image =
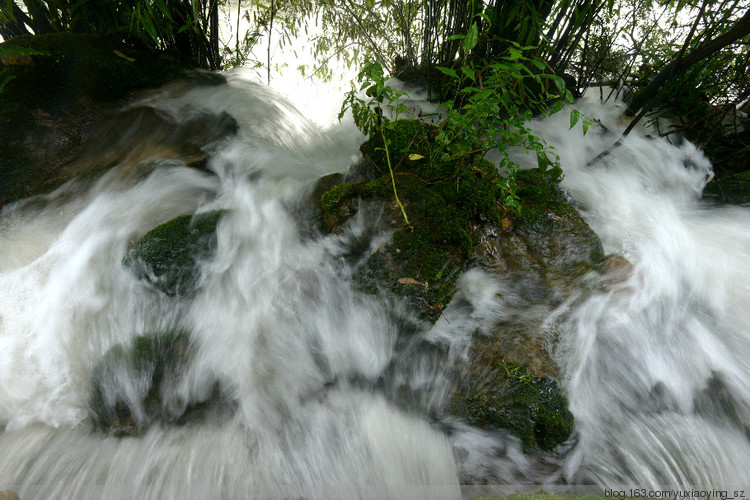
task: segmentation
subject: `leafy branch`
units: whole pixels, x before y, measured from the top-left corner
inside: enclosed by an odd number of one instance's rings
[[[357,91],[355,86],[347,93],[338,117],[340,121],[347,110],[351,109],[355,123],[360,130],[367,135],[379,133],[383,141],[385,155],[392,183],[395,198],[407,225],[411,226],[404,207],[398,195],[390,156],[389,143],[385,133],[385,128],[389,127],[390,121],[387,117],[383,116],[383,106],[397,117],[399,113],[403,113],[406,109],[403,103],[398,102],[398,99],[407,94],[396,90],[387,85],[382,66],[378,62],[366,60],[358,76],[358,81],[362,84]],[[358,96],[363,90],[370,99],[366,102]]]

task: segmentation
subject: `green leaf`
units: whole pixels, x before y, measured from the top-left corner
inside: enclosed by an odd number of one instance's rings
[[[458,79],[458,77],[457,73],[453,69],[440,66],[436,66],[437,69],[442,72],[448,76],[452,77],[450,78]]]
[[[456,35],[452,35],[446,38],[448,40],[463,40],[466,36],[467,35],[457,34]]]
[[[509,59],[507,60],[514,60],[521,59],[523,56],[523,52],[520,50],[511,47],[510,49],[509,47]]]
[[[159,42],[157,31],[149,14],[142,12],[139,18],[142,27],[146,32],[151,39],[153,41],[157,43]]]
[[[466,66],[462,66],[461,69],[464,75],[473,81],[477,80],[476,79],[475,71],[471,68]]]
[[[464,50],[468,53],[477,45],[478,39],[478,29],[476,23],[472,23],[471,27],[470,27],[465,39],[463,41],[463,46]]]
[[[546,65],[543,61],[533,59],[532,58],[531,63],[540,70],[545,70],[547,66]]]
[[[550,114],[554,114],[558,112],[563,109],[565,103],[561,100],[556,100],[552,105],[550,109]]]
[[[590,120],[584,120],[582,123],[582,127],[584,137],[585,136],[590,126],[593,122],[593,119],[588,119]]]
[[[565,84],[564,80],[561,78],[557,76],[552,76],[553,81],[557,89],[560,96],[563,96],[566,91]]]
[[[572,109],[570,115],[570,124],[569,129],[572,129],[576,124],[578,122],[582,115],[582,113],[576,109]]]
[[[15,76],[17,75],[9,75],[1,82],[0,83],[0,92],[2,92],[3,88],[12,80],[17,77]]]

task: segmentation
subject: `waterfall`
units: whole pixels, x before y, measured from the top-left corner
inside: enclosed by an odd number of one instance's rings
[[[325,126],[310,120],[270,89],[230,74],[228,85],[219,87],[172,85],[140,97],[128,106],[150,108],[176,122],[208,113],[230,113],[240,125],[237,134],[210,147],[206,172],[175,160],[151,162],[145,173],[124,161],[94,180],[72,181],[52,193],[3,207],[0,222],[0,489],[12,488],[22,498],[462,498],[468,481],[559,490],[583,484],[605,488],[730,487],[750,484],[750,227],[749,208],[712,206],[699,199],[712,170],[705,158],[689,143],[677,146],[638,130],[599,163],[587,164],[616,140],[618,106],[581,102],[580,110],[601,122],[584,137],[559,115],[533,125],[560,156],[565,176],[561,186],[611,252],[627,259],[626,274],[609,287],[591,291],[584,300],[564,304],[547,319],[561,335],[556,355],[575,420],[574,438],[560,454],[526,453],[516,437],[434,417],[433,410],[444,402],[451,384],[428,346],[441,346],[460,358],[475,335],[512,308],[512,285],[475,268],[462,276],[457,297],[434,327],[408,317],[399,301],[381,301],[352,287],[351,245],[364,240],[371,250],[387,240],[377,206],[362,206],[340,234],[322,235],[310,229],[308,198],[321,175],[345,171],[357,157],[361,137],[351,124]],[[104,435],[92,425],[91,396],[100,364],[119,346],[128,346],[152,332],[187,331],[191,359],[170,384],[162,384],[160,398],[178,414],[195,405],[197,417],[177,422],[155,422],[137,436]],[[216,228],[216,254],[200,262],[199,289],[193,297],[170,297],[151,288],[121,263],[129,250],[150,228],[181,215],[207,212],[225,210]],[[126,398],[149,384],[128,371],[112,369],[101,384]],[[417,405],[399,404],[393,394],[398,381],[411,386]],[[418,332],[408,342],[400,338],[405,321]]]
[[[623,256],[633,265],[626,278],[605,293],[594,295],[574,312],[566,328],[565,348],[561,358],[580,441],[565,467],[572,483],[635,484],[655,490],[661,485],[678,485],[741,490],[750,478],[750,387],[747,382],[750,365],[750,281],[750,210],[746,207],[715,206],[700,199],[702,189],[713,175],[711,165],[689,141],[674,146],[662,138],[648,136],[647,129],[631,136],[597,164],[587,165],[598,153],[610,147],[623,127],[616,122],[617,106],[606,110],[583,101],[580,109],[601,121],[582,142],[581,131],[569,132],[561,116],[539,125],[539,132],[557,148],[565,168],[564,188],[578,204],[608,251]]]

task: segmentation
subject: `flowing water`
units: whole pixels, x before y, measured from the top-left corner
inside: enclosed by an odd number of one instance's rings
[[[689,143],[678,147],[637,133],[597,164],[586,164],[616,140],[618,107],[582,103],[581,108],[611,130],[594,125],[585,138],[560,116],[534,125],[559,152],[565,172],[563,185],[610,252],[623,255],[633,266],[625,280],[562,306],[547,319],[561,336],[556,355],[576,426],[571,442],[561,456],[525,454],[516,438],[434,418],[429,409],[442,405],[450,382],[424,345],[442,344],[460,357],[475,333],[487,328],[511,306],[502,300],[513,286],[474,268],[460,280],[461,307],[454,307],[432,328],[417,322],[397,303],[380,302],[351,289],[351,246],[362,240],[374,248],[388,238],[379,225],[377,207],[364,207],[340,235],[321,236],[310,230],[305,200],[319,176],[344,171],[357,157],[360,138],[351,125],[327,126],[307,119],[274,92],[234,75],[227,87],[169,87],[142,98],[131,106],[151,106],[174,121],[187,120],[205,110],[230,112],[241,125],[236,137],[212,146],[207,173],[165,160],[147,176],[122,163],[94,181],[72,182],[49,195],[3,207],[0,234],[0,489],[15,489],[23,498],[462,498],[473,480],[512,487],[542,485],[559,492],[570,486],[750,490],[750,209],[707,206],[699,198],[712,167]],[[180,425],[154,423],[141,436],[107,436],[94,430],[89,411],[93,373],[107,352],[142,335],[177,328],[189,332],[193,361],[162,397],[180,410],[189,402],[206,401],[219,384],[223,403],[209,408],[204,416]],[[201,265],[200,291],[192,298],[165,297],[134,277],[121,262],[129,248],[150,228],[175,216],[228,208],[218,225],[216,255]],[[393,388],[406,381],[420,405],[397,404]],[[125,391],[143,390],[128,372],[115,374],[110,383]],[[412,344],[399,341],[405,323],[420,330]]]

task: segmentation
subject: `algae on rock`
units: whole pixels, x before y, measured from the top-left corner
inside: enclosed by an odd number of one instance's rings
[[[169,296],[180,296],[189,297],[195,294],[199,278],[199,263],[203,260],[210,258],[216,247],[216,227],[225,210],[217,210],[193,215],[186,215],[175,218],[156,227],[144,235],[126,255],[122,262],[139,278],[146,281],[155,288]]]

